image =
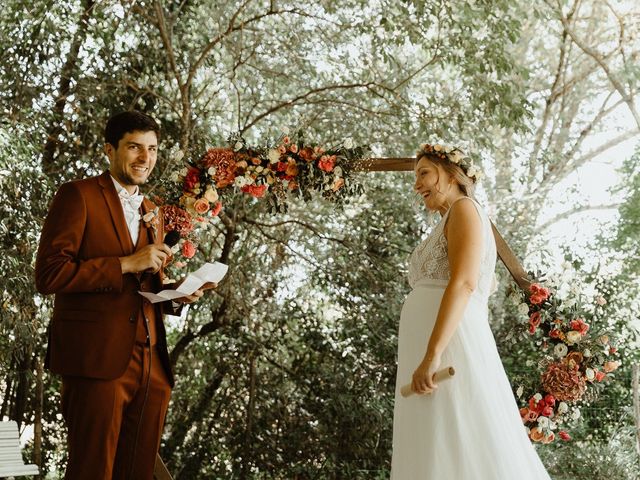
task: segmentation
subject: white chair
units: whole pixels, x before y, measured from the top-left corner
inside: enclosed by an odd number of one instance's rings
[[[0,421],[0,477],[11,477],[33,475],[39,475],[39,470],[37,465],[25,465],[23,461],[20,446],[18,424],[14,421]]]

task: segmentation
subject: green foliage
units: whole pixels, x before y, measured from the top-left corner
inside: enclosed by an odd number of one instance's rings
[[[61,182],[98,173],[108,166],[101,152],[103,123],[112,112],[135,107],[151,113],[162,123],[162,142],[153,184],[172,166],[169,151],[180,147],[196,158],[206,147],[223,145],[229,133],[239,130],[251,144],[279,136],[280,127],[301,128],[318,143],[339,142],[350,136],[356,144],[371,144],[376,155],[409,156],[418,144],[435,138],[455,144],[459,138],[473,139],[494,175],[486,183],[489,203],[496,207],[499,228],[519,233],[509,243],[523,253],[535,231],[529,201],[520,201],[520,194],[541,198],[558,176],[527,176],[538,167],[538,155],[526,166],[517,165],[526,146],[536,144],[529,130],[562,131],[566,124],[544,125],[541,95],[554,72],[556,54],[539,43],[560,43],[557,12],[549,6],[507,1],[326,1],[305,3],[290,1],[220,2],[20,1],[4,1],[0,25],[0,44],[8,46],[0,58],[0,190],[1,199],[0,236],[5,254],[0,261],[0,414],[31,424],[37,411],[43,411],[45,471],[62,470],[65,454],[63,422],[59,414],[59,380],[46,374],[42,407],[34,394],[35,365],[42,362],[51,300],[39,297],[32,282],[34,253],[48,202]],[[365,193],[338,211],[320,201],[293,205],[288,214],[269,215],[265,206],[243,196],[232,199],[197,260],[221,259],[230,265],[229,275],[212,296],[191,309],[186,319],[168,319],[169,341],[178,379],[160,452],[176,478],[341,478],[387,478],[390,458],[397,319],[407,287],[404,280],[407,256],[429,225],[412,207],[410,174],[369,174]],[[499,295],[491,304],[497,340],[510,373],[520,372],[535,347],[515,339],[516,319],[511,304]],[[590,465],[605,434],[586,439],[589,448],[578,450],[568,444],[557,456],[549,449],[549,462],[570,457],[580,465]],[[574,105],[605,92],[602,82],[587,81],[568,91],[555,105]],[[629,307],[623,293],[636,267],[608,293],[618,327]],[[544,170],[553,173],[552,164],[572,144],[558,140],[561,147],[543,148]],[[624,367],[619,382],[610,386],[617,399],[629,398]],[[571,135],[550,136],[554,139],[578,139],[586,124],[571,124]],[[613,433],[614,418],[605,418],[597,429]],[[553,115],[575,118],[559,108]]]

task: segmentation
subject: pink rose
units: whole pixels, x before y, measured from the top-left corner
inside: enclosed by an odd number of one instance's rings
[[[277,150],[281,154],[285,154],[287,150],[286,146],[282,145],[280,145]]]
[[[289,144],[290,142],[290,137],[286,136],[284,136],[282,141],[283,141],[284,144]]]
[[[541,315],[539,311],[535,311],[537,312],[532,313],[529,319],[530,330],[529,328],[529,330],[531,334],[535,333],[536,329],[540,324],[541,319]]]
[[[550,295],[550,291],[546,288],[536,283],[532,283],[530,287],[530,292],[531,294],[530,299],[531,303],[536,305],[541,303],[548,299]]]
[[[530,302],[535,305],[539,305],[540,304],[544,301],[544,297],[540,295],[536,294],[534,294],[530,296]]]
[[[541,414],[543,416],[547,417],[551,417],[553,414],[553,408],[550,406],[545,406],[542,411]]]
[[[542,443],[544,444],[548,444],[553,442],[555,439],[555,435],[552,431],[550,434],[542,439]]]
[[[247,193],[256,198],[261,198],[264,196],[267,189],[267,185],[259,185],[261,186],[253,185],[247,185],[241,188],[243,192]]]
[[[556,401],[555,397],[553,395],[549,394],[548,394],[544,397],[544,401],[546,405],[554,407],[553,406],[555,405]]]
[[[539,415],[544,407],[545,406],[543,402],[537,402],[533,396],[529,401],[529,410],[534,412]]]
[[[334,170],[336,158],[335,156],[323,155],[320,159],[318,163],[318,167],[322,170],[326,172],[330,172]]]
[[[193,206],[194,210],[199,214],[203,214],[207,212],[210,208],[209,203],[205,198],[198,198],[200,199],[196,200]]]
[[[340,177],[335,180],[333,186],[332,184],[332,189],[335,193],[337,191],[344,186],[345,182],[343,178]]]
[[[605,378],[606,374],[606,373],[596,370],[595,371],[595,380],[598,382],[600,382]]]
[[[571,440],[571,436],[565,431],[559,431],[558,436],[564,441],[569,441]]]
[[[188,240],[186,240],[182,246],[182,255],[186,258],[190,259],[194,256],[196,252],[196,248],[194,244]]]
[[[292,144],[289,148],[290,152],[295,153],[299,152],[298,151],[298,146],[296,144]]]
[[[560,338],[561,336],[561,331],[557,329],[552,329],[549,334],[550,337],[553,338]]]
[[[534,411],[529,410],[524,418],[524,422],[527,423],[536,421],[539,415]]]
[[[216,216],[219,214],[222,208],[222,204],[219,200],[214,206],[212,210],[210,211],[210,215],[215,217]]]
[[[570,322],[570,326],[572,330],[579,332],[582,336],[586,335],[586,334],[589,329],[589,325],[585,323],[583,319],[580,318],[573,320]]]

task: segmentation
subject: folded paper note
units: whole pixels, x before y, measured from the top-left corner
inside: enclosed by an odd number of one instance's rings
[[[228,265],[218,262],[213,263],[206,263],[194,272],[188,275],[178,288],[174,289],[167,289],[157,293],[145,292],[139,291],[140,294],[152,303],[156,303],[171,300],[190,295],[207,283],[209,282],[218,283],[223,279],[226,274],[228,269]]]

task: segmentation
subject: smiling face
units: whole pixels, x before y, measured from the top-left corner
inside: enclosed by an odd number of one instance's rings
[[[117,148],[108,142],[105,146],[105,152],[109,158],[111,175],[130,193],[134,193],[137,186],[145,183],[154,167],[157,159],[157,134],[153,131],[137,131],[125,133],[118,143]]]
[[[439,211],[443,213],[449,205],[448,198],[451,192],[453,179],[444,169],[424,156],[416,164],[414,171],[416,178],[414,186],[414,190],[423,198],[425,206],[432,211]]]

